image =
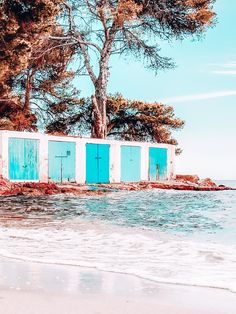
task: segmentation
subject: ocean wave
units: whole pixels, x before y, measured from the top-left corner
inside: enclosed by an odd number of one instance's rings
[[[185,285],[220,288],[236,292],[236,245],[193,241],[183,237],[174,236],[163,233],[122,227],[114,227],[108,224],[96,222],[89,222],[79,219],[68,223],[56,222],[36,229],[27,227],[1,227],[0,232],[0,255],[5,257],[24,260],[31,262],[90,267],[103,271],[128,274],[157,282]]]
[[[161,191],[153,190],[147,191],[112,193],[104,197],[83,198],[60,196],[33,199],[29,197],[9,198],[2,199],[0,210],[0,255],[10,258],[20,259],[33,262],[90,267],[105,271],[129,274],[157,282],[220,288],[236,292],[236,191],[227,191],[218,193],[204,192]]]

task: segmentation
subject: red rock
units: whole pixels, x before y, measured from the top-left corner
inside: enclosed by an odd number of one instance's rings
[[[6,180],[0,179],[0,186],[7,186],[7,184]]]
[[[217,184],[210,179],[211,178],[208,178],[204,179],[202,182],[201,180],[200,186],[209,187],[217,187]]]
[[[8,196],[21,195],[23,194],[22,189],[16,188],[15,189],[11,189],[3,191],[2,191],[1,195]]]
[[[52,190],[50,189],[49,189],[45,189],[44,193],[46,194],[44,195],[52,195],[56,193]]]
[[[16,183],[0,178],[0,195],[4,196],[15,195],[28,195],[32,196],[47,195],[51,195],[63,193],[63,194],[82,195],[103,195],[114,190],[127,191],[133,191],[151,189],[172,189],[176,190],[197,191],[214,191],[227,190],[232,189],[224,186],[217,186],[212,180],[208,178],[200,182],[198,176],[182,175],[178,175],[177,178],[179,180],[169,182],[169,181],[162,182],[155,181],[151,182],[147,181],[138,182],[122,183],[96,184],[94,186],[100,188],[98,189],[90,190],[86,184],[58,184],[50,182],[48,183],[32,182]]]
[[[197,175],[176,175],[176,181],[181,181],[193,183],[198,184],[200,179]]]

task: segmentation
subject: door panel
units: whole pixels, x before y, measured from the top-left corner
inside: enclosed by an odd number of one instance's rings
[[[49,179],[56,182],[75,182],[75,155],[76,145],[74,142],[60,141],[49,141],[48,143],[49,163]]]
[[[110,155],[110,145],[106,144],[86,144],[86,183],[109,183],[110,177]]]
[[[158,180],[162,180],[166,179],[167,171],[167,149],[161,148],[150,148],[149,151],[149,180],[154,181]]]
[[[141,175],[141,147],[131,146],[121,146],[121,181],[127,182],[131,182],[140,181]]]
[[[39,140],[31,139],[9,138],[9,145],[8,149],[9,153],[9,176],[10,180],[39,180]]]

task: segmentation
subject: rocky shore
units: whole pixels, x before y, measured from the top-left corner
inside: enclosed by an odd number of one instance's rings
[[[75,184],[69,183],[65,184],[47,183],[24,182],[20,183],[12,182],[4,179],[0,179],[0,196],[9,196],[26,195],[33,196],[54,195],[58,194],[77,195],[102,195],[114,191],[133,191],[151,189],[169,189],[191,191],[212,191],[233,190],[233,188],[222,185],[218,185],[208,178],[201,181],[198,176],[184,175],[177,175],[175,180],[171,181],[158,181],[152,182],[146,181],[131,183],[121,183],[99,184],[90,185],[82,184]]]

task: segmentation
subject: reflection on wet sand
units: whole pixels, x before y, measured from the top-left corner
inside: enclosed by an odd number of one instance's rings
[[[0,286],[5,287],[9,287],[10,290],[31,290],[42,291],[50,293],[77,294],[99,294],[102,292],[107,294],[116,292],[120,295],[124,295],[133,292],[140,293],[148,295],[156,289],[156,284],[149,282],[144,283],[142,279],[129,277],[124,275],[118,275],[118,277],[111,273],[99,272],[93,269],[82,268],[66,266],[39,264],[41,263],[26,263],[22,261],[0,258]],[[122,277],[123,281],[120,281],[120,276]]]

